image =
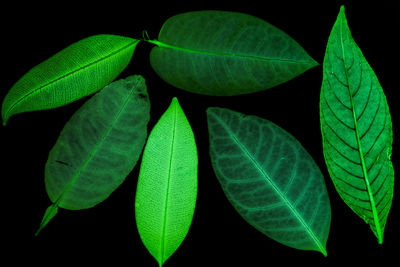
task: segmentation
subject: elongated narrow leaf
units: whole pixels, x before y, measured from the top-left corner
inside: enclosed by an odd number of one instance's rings
[[[247,116],[227,109],[217,108],[208,108],[207,113],[210,143],[210,153],[212,165],[216,175],[228,199],[241,216],[250,224],[269,237],[283,244],[297,249],[319,251],[326,256],[326,242],[329,234],[331,211],[329,199],[323,177],[318,167],[308,153],[294,137],[273,123],[255,116]]]
[[[145,246],[153,257],[157,260],[160,266],[174,253],[184,239],[190,227],[194,212],[197,194],[197,150],[193,133],[188,121],[176,98],[173,98],[172,103],[152,130],[147,141],[143,154],[135,200],[135,214],[138,231]]]
[[[323,142],[323,149],[326,163],[331,177],[339,194],[349,207],[369,224],[379,243],[383,243],[383,234],[393,195],[394,173],[392,164],[390,160],[392,141],[392,125],[389,110],[385,96],[377,78],[353,38],[347,24],[343,6],[342,6],[329,38],[326,50],[323,67],[323,81],[320,102],[320,117]]]
[[[147,125],[150,115],[150,105],[144,78],[138,75],[111,83],[87,101],[71,118],[62,131],[55,145],[50,152],[45,169],[45,181],[47,193],[54,204],[47,209],[37,234],[57,212],[58,207],[73,210],[84,209],[92,207],[106,199],[124,180],[136,164],[141,153],[147,136]]]
[[[201,94],[226,96],[250,93],[270,88],[296,77],[317,64],[296,41],[279,29],[260,19],[246,14],[222,11],[197,11],[180,14],[169,18],[164,24],[159,34],[158,41],[150,41],[158,46],[152,49],[150,57],[152,67],[158,73],[160,77],[173,86],[192,92]]]
[[[33,68],[18,80],[5,97],[2,107],[2,117],[4,126],[12,115],[24,112],[48,109],[59,107],[91,94],[101,89],[117,77],[127,65],[131,59],[133,53],[136,46],[139,41],[134,39],[113,35],[95,35],[77,42],[64,49],[45,61]]]

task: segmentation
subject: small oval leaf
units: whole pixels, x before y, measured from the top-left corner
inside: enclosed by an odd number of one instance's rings
[[[30,70],[15,83],[6,96],[3,102],[2,109],[2,115],[3,125],[6,125],[8,120],[12,115],[24,112],[48,109],[59,107],[67,104],[91,94],[101,89],[113,80],[120,74],[130,61],[136,46],[139,41],[134,39],[115,35],[95,35],[79,41],[69,46]]]
[[[46,190],[54,206],[72,210],[84,209],[92,207],[106,199],[124,180],[134,167],[142,151],[147,135],[147,125],[150,115],[150,104],[144,79],[139,74],[112,83],[90,98],[71,118],[65,126],[50,153],[45,169],[45,178]],[[42,229],[55,214],[48,208],[38,232]]]
[[[176,98],[173,98],[172,103],[154,127],[150,134],[143,153],[135,200],[135,214],[138,231],[145,246],[153,257],[157,260],[160,266],[174,253],[184,239],[190,227],[195,208],[197,193],[197,150],[194,135],[187,119]]]
[[[212,165],[216,175],[228,199],[241,216],[250,224],[267,236],[285,245],[298,249],[319,251],[326,255],[325,245],[329,234],[331,211],[329,199],[323,177],[318,167],[308,153],[294,137],[273,123],[255,116],[247,116],[227,109],[217,108],[208,108],[207,113],[210,143],[210,153]]]
[[[200,94],[225,96],[245,94],[267,89],[287,81],[318,65],[295,40],[282,31],[263,20],[249,15],[235,12],[219,11],[198,11],[180,14],[169,18],[163,25],[157,41],[149,41],[157,45],[151,50],[150,59],[152,67],[160,77],[170,84],[181,89]]]

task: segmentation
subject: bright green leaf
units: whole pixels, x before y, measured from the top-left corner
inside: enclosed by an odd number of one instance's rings
[[[55,145],[50,152],[45,169],[45,181],[47,193],[54,204],[47,209],[37,233],[53,218],[57,211],[57,207],[73,210],[84,209],[92,207],[106,199],[124,180],[134,167],[142,151],[147,135],[147,125],[150,115],[150,104],[144,78],[137,75],[111,83],[87,101],[71,118],[62,131]]]
[[[59,107],[67,104],[91,94],[102,88],[116,78],[129,63],[136,46],[139,41],[131,38],[113,35],[96,35],[84,39],[69,46],[33,68],[18,80],[10,90],[3,101],[2,110],[2,117],[4,126],[12,115],[24,112],[48,109]]]
[[[169,18],[162,27],[157,41],[149,41],[157,45],[152,50],[150,56],[151,65],[161,78],[173,86],[192,92],[201,94],[227,96],[251,93],[270,88],[287,81],[318,65],[297,42],[285,33],[272,25],[258,18],[246,14],[222,11],[198,11],[180,14]]]
[[[384,93],[375,74],[352,37],[346,19],[343,5],[329,37],[323,65],[323,81],[320,102],[320,117],[325,160],[332,179],[339,194],[349,207],[369,224],[379,243],[383,243],[383,233],[393,197],[394,171],[390,159],[392,148],[392,125],[389,110]]]
[[[247,116],[227,109],[217,108],[208,108],[207,113],[210,143],[210,155],[213,168],[226,196],[237,211],[248,223],[267,236],[281,243],[294,248],[304,250],[314,250],[326,255],[326,242],[329,234],[331,214],[330,203],[323,177],[318,167],[308,153],[294,137],[273,123],[255,116]]]
[[[154,127],[150,134],[143,153],[135,201],[135,214],[138,230],[143,243],[150,253],[158,262],[160,266],[174,253],[184,239],[190,227],[195,208],[197,193],[197,150],[194,135],[187,119],[176,98],[173,98],[172,103]]]

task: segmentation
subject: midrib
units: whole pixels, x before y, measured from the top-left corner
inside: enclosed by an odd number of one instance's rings
[[[343,18],[344,14],[342,14],[340,24],[340,37],[342,54],[344,67],[345,70],[349,94],[352,110],[353,119],[355,128],[356,139],[357,141],[360,159],[365,180],[365,182],[370,201],[372,211],[375,224],[376,231],[377,233],[378,243],[381,244],[383,240],[380,224],[372,191],[370,185],[366,166],[358,128],[357,116],[353,99],[349,76],[348,71],[346,67],[346,60],[344,51],[343,30],[343,23],[344,25]],[[362,68],[359,70],[362,71]]]
[[[235,142],[242,151],[250,160],[253,165],[258,170],[271,186],[280,198],[286,205],[290,211],[294,216],[300,223],[304,228],[314,242],[323,254],[326,255],[326,251],[324,247],[309,226],[304,220],[297,210],[287,198],[283,192],[281,191],[268,174],[264,170],[257,160],[253,156],[247,149],[238,139],[235,135],[225,123],[217,117],[215,117],[227,131],[229,135]]]
[[[197,50],[181,47],[168,44],[161,42],[157,40],[145,40],[160,47],[162,47],[191,53],[202,54],[211,55],[222,56],[231,57],[244,58],[263,61],[275,61],[291,63],[298,64],[313,64],[313,62],[311,61],[301,60],[297,60],[282,58],[263,57],[259,56],[241,54],[237,54],[220,52],[211,51]]]
[[[177,111],[175,106],[174,112],[173,131],[171,143],[170,153],[169,164],[168,175],[168,179],[166,193],[166,197],[164,209],[163,228],[162,227],[161,247],[160,252],[161,250],[161,259],[159,265],[162,266],[164,260],[165,246],[165,235],[167,219],[168,201],[170,185],[170,181],[171,175],[172,165],[174,150],[174,145],[175,139],[176,129]]]

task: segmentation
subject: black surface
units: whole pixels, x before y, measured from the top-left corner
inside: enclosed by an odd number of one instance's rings
[[[348,261],[365,265],[375,262],[389,263],[398,250],[400,209],[397,179],[395,183],[393,203],[386,227],[383,246],[378,245],[369,227],[346,206],[335,190],[324,163],[319,122],[319,96],[322,77],[322,65],[314,68],[286,83],[262,92],[234,97],[215,97],[198,95],[177,89],[163,82],[150,67],[148,56],[152,45],[142,42],[137,47],[131,63],[119,77],[125,77],[132,74],[142,74],[146,79],[152,107],[149,130],[153,127],[174,96],[178,97],[195,134],[199,155],[199,183],[197,205],[191,228],[185,240],[164,266],[258,266],[300,264],[339,266]],[[283,30],[301,44],[312,57],[322,64],[327,40],[341,4],[345,3],[347,19],[354,38],[377,75],[387,97],[393,121],[394,140],[392,157],[396,177],[399,164],[399,110],[396,92],[398,88],[398,47],[399,9],[396,1],[380,1],[369,4],[352,1],[262,1],[264,5],[255,5],[247,1],[216,6],[194,1],[187,7],[172,3],[149,2],[144,4],[130,2],[121,4],[115,1],[99,2],[92,6],[84,6],[80,3],[33,5],[15,5],[2,8],[0,23],[2,31],[2,77],[0,87],[1,100],[14,83],[31,68],[72,43],[91,35],[104,33],[140,37],[143,30],[147,30],[151,38],[156,38],[162,23],[171,16],[186,11],[210,9],[237,11],[260,17]],[[50,266],[66,263],[92,266],[107,262],[115,266],[157,266],[156,262],[141,243],[134,220],[134,199],[140,162],[122,185],[105,201],[92,209],[77,211],[61,210],[38,237],[34,237],[45,210],[51,203],[46,194],[43,175],[48,153],[68,119],[88,98],[54,110],[31,112],[13,116],[6,127],[0,127],[2,160],[1,181],[2,261],[11,258],[14,267],[20,262]],[[219,106],[268,119],[285,129],[298,139],[313,157],[324,175],[332,207],[332,223],[327,245],[328,258],[317,252],[296,250],[282,245],[261,234],[242,219],[226,199],[211,167],[208,151],[208,136],[205,109],[210,106]]]

